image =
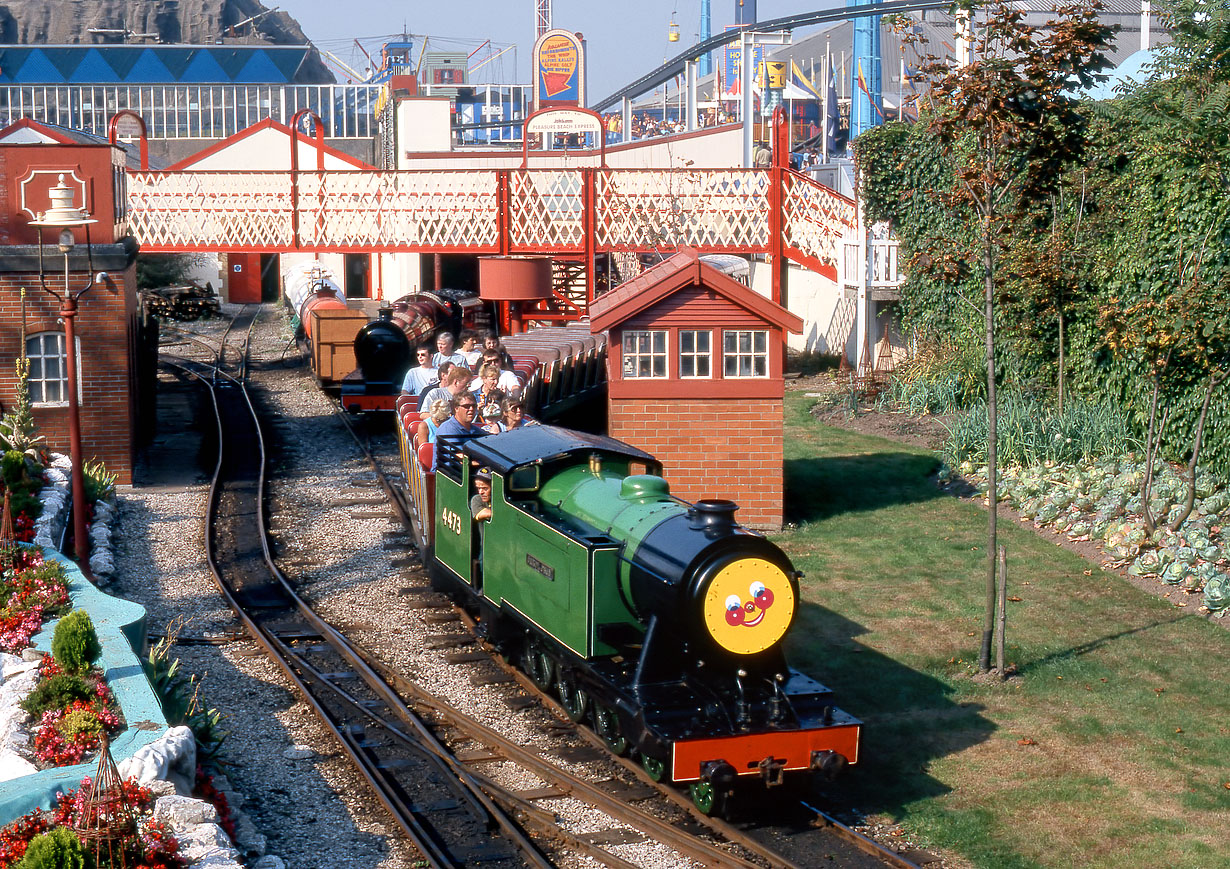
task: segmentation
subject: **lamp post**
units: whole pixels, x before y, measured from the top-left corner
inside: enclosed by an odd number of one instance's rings
[[[85,515],[85,493],[79,413],[75,326],[79,298],[94,285],[94,274],[88,226],[96,222],[85,210],[74,206],[74,192],[65,182],[65,176],[60,174],[57,185],[49,191],[51,207],[30,223],[38,232],[39,277],[42,288],[60,302],[59,314],[64,324],[68,396],[71,469],[72,515],[75,558],[84,564],[89,554]],[[48,285],[43,256],[43,228],[59,229],[58,248],[64,255],[64,285],[62,293]],[[73,290],[70,281],[70,254],[75,246],[74,228],[85,227],[88,265],[88,276],[84,286]]]

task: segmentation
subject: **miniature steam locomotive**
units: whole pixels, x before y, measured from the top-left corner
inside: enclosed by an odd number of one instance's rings
[[[735,503],[716,500],[688,504],[672,497],[653,456],[613,439],[549,426],[530,426],[495,435],[438,439],[434,481],[415,487],[425,559],[435,585],[467,603],[478,615],[481,634],[520,664],[537,686],[555,691],[572,720],[588,720],[614,753],[635,752],[651,778],[689,784],[693,802],[703,811],[719,813],[739,782],[775,786],[791,776],[815,772],[830,777],[858,760],[861,723],[835,706],[831,690],[787,665],[781,645],[798,607],[798,575],[785,555],[770,541],[734,523]],[[475,523],[470,514],[478,469],[490,471],[492,518]]]

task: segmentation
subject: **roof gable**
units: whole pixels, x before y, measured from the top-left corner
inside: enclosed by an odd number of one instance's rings
[[[270,118],[266,118],[168,167],[169,171],[189,171],[200,168],[230,170],[253,169],[267,169],[273,171],[290,170],[290,128]],[[225,166],[224,152],[234,147],[237,153],[245,149],[249,139],[275,136],[283,144],[261,148],[261,153],[271,158],[276,165],[255,167],[247,165],[248,161],[237,156],[234,162],[238,165]],[[374,170],[373,166],[326,144],[323,148],[326,160],[326,168]],[[316,144],[314,139],[302,134],[299,138],[299,164],[301,169],[314,169],[316,165],[315,158]],[[212,164],[203,168],[200,164],[207,161]]]
[[[589,308],[591,329],[595,332],[611,329],[635,316],[652,308],[673,294],[689,287],[699,286],[711,289],[730,302],[757,317],[788,332],[801,332],[803,324],[802,319],[774,302],[701,261],[697,250],[685,248],[595,301]]]

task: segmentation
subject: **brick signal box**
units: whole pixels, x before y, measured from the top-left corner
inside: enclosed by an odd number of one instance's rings
[[[685,249],[595,301],[590,308],[592,332],[609,330],[609,434],[653,453],[663,463],[674,494],[689,501],[710,497],[731,498],[739,503],[738,521],[749,527],[768,530],[782,527],[784,333],[802,331],[802,319],[702,261],[695,251]]]

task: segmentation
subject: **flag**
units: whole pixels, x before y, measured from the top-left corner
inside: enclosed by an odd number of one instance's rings
[[[829,78],[827,85],[826,106],[826,116],[824,128],[825,140],[825,153],[832,155],[838,151],[838,136],[840,124],[840,111],[835,83],[835,78],[830,57],[828,64]]]
[[[857,82],[858,86],[867,97],[872,108],[875,112],[877,116],[883,119],[883,113],[870,93],[866,80],[863,73],[861,61],[859,57],[857,69]]]
[[[814,85],[807,78],[792,59],[790,66],[789,86],[803,92],[803,96],[794,96],[789,93],[787,97],[820,100],[821,96]]]

